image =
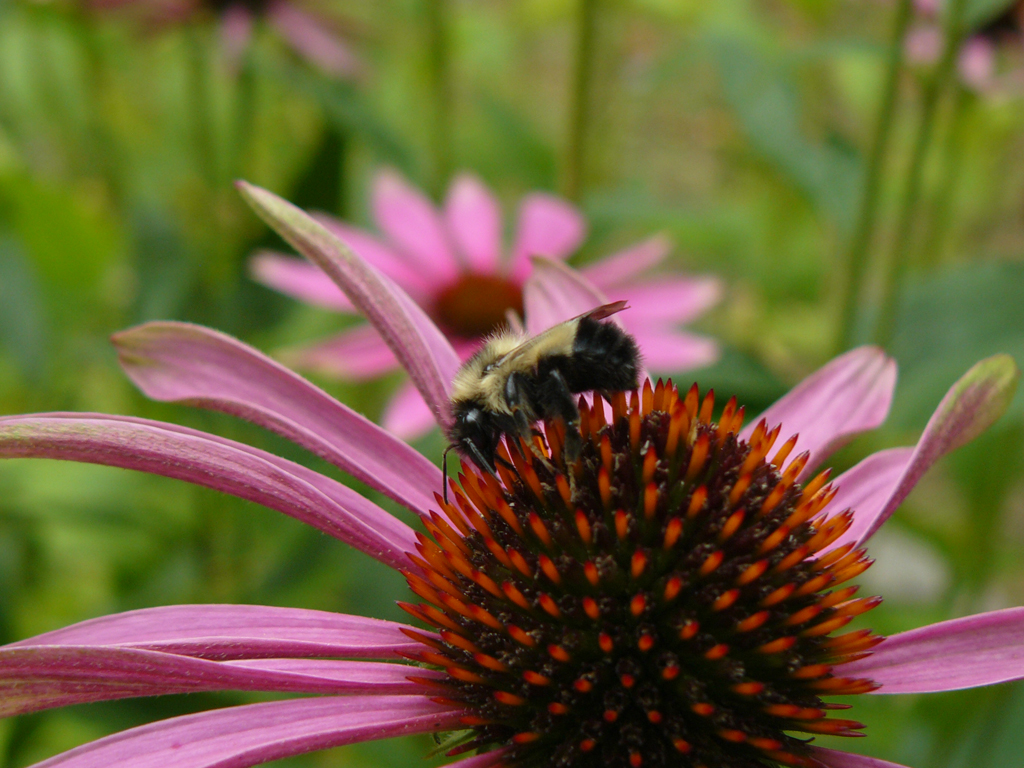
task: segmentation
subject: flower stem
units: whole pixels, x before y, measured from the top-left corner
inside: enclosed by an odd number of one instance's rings
[[[904,55],[904,41],[911,16],[912,0],[899,0],[886,63],[886,77],[867,164],[853,233],[844,257],[843,269],[844,280],[836,353],[853,346],[856,327],[857,311],[867,272],[867,253],[874,232],[882,172],[894,121],[896,99]]]
[[[943,247],[951,227],[951,207],[956,195],[964,153],[963,149],[972,93],[962,85],[958,83],[952,112],[952,122],[945,140],[941,155],[944,164],[942,169],[937,198],[933,210],[931,227],[916,260],[919,265],[928,268],[935,268],[942,260]]]
[[[587,136],[592,110],[594,75],[594,41],[596,28],[598,0],[578,0],[577,25],[577,43],[574,67],[563,182],[563,194],[570,200],[579,200],[584,183]]]
[[[431,150],[433,157],[433,190],[439,197],[443,192],[451,172],[452,152],[452,123],[453,93],[451,77],[450,44],[448,22],[448,11],[446,0],[426,0],[427,30],[429,36],[428,67],[433,103],[433,120],[431,140]]]
[[[882,290],[874,340],[884,347],[891,341],[895,328],[896,310],[908,272],[910,250],[920,194],[925,162],[934,132],[938,104],[947,84],[954,72],[954,67],[964,32],[962,23],[966,0],[952,0],[947,8],[944,25],[944,50],[935,71],[927,83],[922,94],[921,117],[914,143],[907,178],[900,205],[894,242],[883,276]]]
[[[212,187],[216,187],[218,175],[210,103],[210,60],[206,37],[202,28],[198,25],[193,25],[186,32],[188,40],[188,86],[191,99],[191,123],[198,163],[204,180]]]

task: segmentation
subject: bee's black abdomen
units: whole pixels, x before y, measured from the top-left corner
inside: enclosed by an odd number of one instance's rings
[[[636,388],[638,384],[639,352],[634,339],[614,323],[598,321],[588,317],[580,319],[574,342],[571,365],[560,368],[572,392],[582,392],[592,390],[618,391]]]

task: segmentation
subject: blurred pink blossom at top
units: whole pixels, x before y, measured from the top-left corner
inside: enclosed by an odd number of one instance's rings
[[[361,62],[345,40],[339,19],[314,0],[86,0],[87,5],[94,10],[108,10],[119,9],[136,14],[146,23],[158,28],[186,23],[212,13],[218,18],[223,46],[230,61],[237,61],[251,42],[255,22],[262,20],[303,57],[329,74],[346,78],[354,76],[361,70]]]
[[[527,330],[537,332],[523,306],[523,285],[533,269],[531,258],[537,255],[562,262],[578,250],[586,237],[586,220],[572,204],[549,193],[529,193],[520,202],[509,248],[504,247],[502,208],[490,190],[475,175],[463,174],[454,179],[443,205],[438,207],[393,170],[377,174],[372,188],[371,211],[379,235],[320,214],[320,221],[351,248],[404,289],[441,328],[463,360],[474,354],[484,336],[507,323],[511,314],[524,319]],[[670,374],[708,365],[718,358],[718,347],[711,339],[686,332],[678,327],[697,318],[720,299],[721,286],[717,278],[670,273],[649,274],[671,251],[671,243],[659,234],[582,268],[574,277],[610,301],[628,299],[631,309],[620,316],[624,327],[637,338],[648,370]],[[345,380],[369,380],[400,368],[390,350],[369,325],[359,325],[321,342],[285,353],[289,364]],[[347,314],[357,314],[342,292],[316,266],[289,256],[264,252],[253,257],[252,270],[256,280],[302,301]],[[385,427],[406,439],[422,435],[434,426],[433,417],[415,388],[407,381],[386,407],[382,420]]]

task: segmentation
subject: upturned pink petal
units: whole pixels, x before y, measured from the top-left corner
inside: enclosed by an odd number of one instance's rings
[[[496,272],[500,264],[502,232],[501,210],[497,201],[484,184],[472,174],[461,174],[452,182],[445,204],[444,215],[447,226],[469,271],[488,274]]]
[[[635,318],[630,316],[634,306],[631,301],[629,310],[622,314],[622,324],[635,338],[641,350],[643,362],[646,368],[654,371],[670,373],[703,367],[711,364],[719,358],[719,347],[713,340],[684,331],[667,328],[654,328],[634,323]]]
[[[366,262],[374,268],[397,283],[414,299],[421,304],[430,297],[439,285],[443,285],[434,273],[423,271],[398,254],[388,245],[371,233],[357,227],[351,226],[324,213],[313,213],[312,218],[347,245]]]
[[[840,492],[832,503],[833,508],[853,507],[856,512],[853,524],[833,546],[840,546],[845,543],[866,541],[894,512],[929,468],[942,456],[973,439],[995,422],[1007,408],[1015,393],[1020,372],[1010,355],[997,355],[978,362],[952,386],[936,409],[912,453],[903,448],[869,457],[839,478]]]
[[[500,765],[506,751],[503,749],[495,750],[447,764],[446,768],[494,768]]]
[[[239,190],[261,217],[301,253],[319,266],[339,285],[353,303],[378,331],[401,362],[441,424],[446,425],[450,421],[448,389],[461,361],[441,332],[409,296],[299,209],[269,192],[243,182],[238,182]]]
[[[762,414],[770,427],[781,423],[784,438],[799,433],[799,439],[791,457],[808,450],[811,455],[802,477],[806,477],[826,457],[858,433],[875,428],[883,422],[888,413],[896,380],[896,363],[877,347],[861,347],[836,358],[804,380]],[[749,438],[759,419],[754,419],[740,434],[745,439]]]
[[[238,690],[330,694],[423,694],[424,687],[407,679],[411,671],[433,678],[443,678],[443,673],[417,669],[403,664],[357,661],[276,659],[230,662],[222,662],[141,649],[89,646],[23,646],[0,648],[0,716],[5,717],[81,703],[150,696],[208,691]]]
[[[533,269],[523,288],[523,305],[528,334],[535,335],[559,323],[577,316],[603,304],[609,303],[609,299],[579,272],[559,262],[536,256],[532,259]]]
[[[264,285],[306,303],[347,314],[355,313],[355,309],[345,295],[320,269],[306,261],[268,251],[262,251],[253,256],[249,263],[250,272],[253,278]]]
[[[659,234],[623,250],[584,267],[580,270],[588,280],[605,292],[610,292],[615,288],[638,277],[643,273],[661,263],[671,250],[673,242],[665,235]]]
[[[512,279],[520,282],[525,280],[531,272],[530,258],[539,256],[554,260],[563,260],[573,253],[583,242],[586,232],[585,220],[576,208],[566,201],[548,194],[534,193],[524,198],[519,209],[517,229],[511,255],[510,272]]]
[[[150,608],[98,617],[4,646],[8,648],[27,646],[78,646],[83,645],[146,649],[215,660],[231,660],[284,657],[336,657],[378,659],[400,659],[406,654],[422,650],[422,644],[411,640],[401,631],[408,626],[395,622],[330,612],[293,608],[227,604],[201,604]]]
[[[278,32],[296,51],[328,73],[340,77],[351,77],[359,73],[361,66],[359,59],[345,42],[327,30],[324,22],[297,8],[293,3],[286,0],[272,0],[267,6],[265,13],[268,21]]]
[[[637,325],[676,325],[692,321],[721,300],[722,286],[718,279],[705,277],[676,277],[668,275],[647,281],[617,286],[605,291],[612,301],[625,299],[629,301]]]
[[[879,759],[861,755],[828,749],[811,747],[812,756],[827,768],[907,768],[902,765]]]
[[[31,457],[70,460],[137,470],[183,480],[253,501],[301,520],[397,569],[409,567],[406,552],[413,551],[416,541],[413,530],[353,490],[291,462],[247,446],[172,425],[100,414],[43,414],[32,416],[0,417],[0,457]]]
[[[151,323],[116,334],[113,339],[125,372],[146,395],[156,400],[178,402],[225,412],[255,422],[292,440],[421,515],[435,505],[431,490],[440,487],[440,471],[427,459],[401,441],[270,358],[228,336],[206,328],[180,323]]]
[[[372,326],[361,325],[342,332],[323,341],[299,347],[289,348],[278,353],[277,357],[291,368],[313,371],[348,381],[363,381],[373,379],[396,370],[400,367],[392,352]],[[424,407],[433,423],[433,416],[424,403]],[[413,385],[414,390],[422,403],[422,399]]]
[[[1024,678],[1024,608],[1017,607],[941,622],[888,637],[868,657],[842,666],[839,674],[868,677],[883,686],[875,693],[893,694],[949,691],[988,685]]]
[[[271,702],[210,711],[166,720],[129,730],[92,742],[36,764],[35,768],[243,768],[294,755],[337,746],[409,734],[457,729],[462,711],[434,703],[424,696],[377,696],[355,695]]]
[[[397,245],[417,268],[431,271],[438,279],[453,280],[458,276],[459,266],[452,249],[442,218],[431,201],[394,171],[385,170],[378,174],[374,181],[372,196],[373,216],[381,230],[393,244]]]
[[[380,421],[384,429],[403,440],[413,440],[423,436],[437,426],[435,418],[415,387],[407,382],[399,386],[398,390],[385,406]]]

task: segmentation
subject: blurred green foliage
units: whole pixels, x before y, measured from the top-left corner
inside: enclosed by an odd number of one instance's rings
[[[528,189],[558,190],[563,174],[577,7],[573,0],[392,0],[333,3],[350,22],[367,73],[355,81],[334,81],[300,60],[262,27],[237,64],[226,59],[212,18],[157,31],[128,16],[88,11],[85,2],[0,0],[0,413],[90,409],[170,420],[247,442],[333,472],[284,441],[232,419],[144,401],[124,380],[106,338],[115,330],[151,318],[205,322],[270,351],[334,331],[344,320],[285,299],[249,281],[245,260],[255,247],[277,243],[242,205],[230,182],[241,176],[296,201],[367,225],[367,189],[374,170],[389,164],[426,189],[439,190],[436,129],[444,124],[453,168],[474,170],[496,189],[508,208]],[[592,227],[579,264],[659,230],[674,237],[676,268],[721,275],[728,286],[727,300],[697,327],[723,342],[722,361],[694,376],[705,386],[736,395],[755,413],[832,355],[843,279],[840,257],[853,226],[884,76],[886,46],[896,2],[785,0],[600,0],[580,202]],[[274,512],[183,484],[114,470],[36,461],[0,461],[0,644],[104,613],[178,602],[246,602],[300,606],[400,619],[401,576]],[[917,238],[890,348],[902,372],[890,423],[837,455],[840,470],[875,448],[912,442],[948,386],[978,358],[1005,351],[1024,363],[1024,70],[1015,51],[1004,51],[998,87],[979,93],[945,82],[915,218]],[[892,632],[980,610],[1024,603],[1024,415],[1019,400],[998,427],[936,468],[877,539],[880,552],[906,554],[866,583],[891,597],[871,618],[880,631]],[[1004,685],[989,690],[855,702],[871,738],[841,745],[922,768],[1017,768],[1024,748],[1024,686]],[[117,729],[200,708],[253,699],[245,694],[95,704],[0,722],[0,766],[16,768]],[[925,82],[934,74],[927,65],[909,62],[900,75],[893,139],[885,164],[856,336],[867,340]],[[418,765],[427,741],[411,739],[326,752],[281,762],[293,766]],[[426,19],[434,1],[444,7],[449,113],[434,121],[438,96]],[[398,379],[360,387],[318,382],[355,407],[375,417]],[[976,28],[1005,10],[1007,0],[974,0],[965,15]],[[442,441],[434,434],[418,446],[438,457]]]

